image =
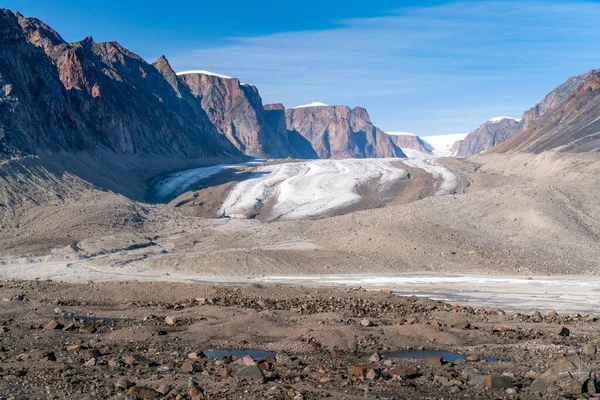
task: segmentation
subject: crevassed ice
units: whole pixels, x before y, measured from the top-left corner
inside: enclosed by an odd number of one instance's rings
[[[396,182],[409,176],[405,170],[393,164],[399,159],[349,159],[345,160],[318,160],[265,166],[258,168],[253,178],[239,183],[230,193],[219,211],[219,216],[235,218],[254,218],[269,199],[274,202],[269,214],[269,219],[298,219],[327,213],[359,202],[361,198],[357,191],[359,185],[369,182],[377,182],[379,192],[384,193]]]

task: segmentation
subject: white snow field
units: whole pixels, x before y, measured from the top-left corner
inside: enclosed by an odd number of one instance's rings
[[[217,174],[227,169],[241,169],[261,164],[265,160],[257,159],[249,162],[234,164],[223,164],[206,167],[202,167],[184,171],[169,175],[159,181],[155,186],[154,192],[152,197],[158,201],[164,201],[174,197],[184,192],[193,184]]]
[[[441,157],[449,157],[453,156],[451,148],[454,143],[459,140],[463,140],[467,135],[467,133],[461,133],[457,134],[448,134],[432,136],[424,136],[420,138],[433,149],[431,151],[434,156]]]
[[[273,200],[274,205],[269,211],[268,219],[298,219],[321,215],[358,203],[362,199],[356,189],[363,184],[376,182],[379,192],[383,194],[396,182],[408,177],[407,171],[395,165],[401,159],[348,159],[344,160],[316,160],[293,163],[288,163],[259,167],[254,178],[238,183],[230,193],[219,211],[219,217],[242,218],[253,218],[258,214],[268,200]]]
[[[313,107],[317,107],[328,106],[327,104],[320,102],[313,102],[313,103],[302,105],[298,105],[300,106],[292,107],[295,109]]]
[[[453,193],[460,181],[459,176],[438,162],[436,157],[413,149],[402,149],[408,158],[402,161],[406,164],[413,167],[423,169],[432,175],[434,179],[438,182],[438,186],[435,195],[444,195]]]
[[[514,120],[517,122],[520,122],[521,118],[516,118],[505,116],[498,116],[500,117],[495,117],[489,120],[488,122],[499,122],[505,119],[509,119]]]
[[[213,76],[226,79],[235,79],[229,76],[204,70],[191,70],[189,71],[184,71],[176,73],[176,75],[197,74],[201,74]]]

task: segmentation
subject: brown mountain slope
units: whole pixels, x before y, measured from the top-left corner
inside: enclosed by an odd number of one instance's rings
[[[313,106],[290,109],[286,110],[287,129],[293,133],[299,134],[308,140],[320,158],[327,158],[340,159],[344,158],[395,157],[406,157],[401,149],[393,143],[388,135],[373,125],[366,110],[359,107],[352,109],[346,106]]]
[[[427,144],[423,142],[419,136],[410,134],[402,134],[388,133],[388,135],[395,144],[402,149],[412,149],[420,151],[426,153],[430,153],[431,149]]]
[[[227,78],[201,73],[187,73],[179,75],[180,79],[188,86],[194,96],[200,100],[200,104],[220,133],[226,137],[235,147],[246,155],[276,158],[288,157],[289,153],[286,130],[280,126],[267,123],[261,97],[256,87],[246,84],[241,84],[237,78]]]
[[[521,151],[537,153],[553,149],[560,151],[577,152],[600,151],[600,70],[593,70],[588,73],[571,78],[554,90],[541,102],[524,114],[521,124],[521,131],[510,139],[489,151],[492,152],[508,152]]]
[[[0,181],[1,190],[11,191],[11,203],[23,199],[44,199],[51,193],[57,194],[66,191],[35,184],[30,178],[58,183],[68,175],[76,176],[106,190],[112,190],[137,198],[143,197],[146,179],[172,170],[219,162],[246,159],[241,153],[219,134],[187,87],[176,76],[164,58],[151,65],[114,42],[96,43],[90,38],[69,45],[52,29],[38,20],[24,17],[6,10],[0,10],[0,170],[5,179]],[[26,179],[15,179],[11,174],[30,174]],[[28,160],[22,169],[16,165]],[[42,178],[51,174],[57,179]],[[11,189],[10,185],[22,185]]]
[[[467,135],[466,138],[456,143],[456,157],[469,157],[489,149],[505,141],[516,134],[519,130],[521,126],[519,122],[511,118],[503,118],[496,120],[496,119],[488,121],[481,125],[475,130]]]

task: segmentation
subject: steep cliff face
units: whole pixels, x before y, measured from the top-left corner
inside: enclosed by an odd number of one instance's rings
[[[521,127],[520,122],[510,117],[499,117],[488,121],[466,136],[466,138],[456,143],[454,148],[456,157],[469,157],[487,150],[502,143],[517,133]]]
[[[526,112],[523,116],[519,133],[490,151],[496,152],[505,152],[522,151],[538,153],[553,149],[561,151],[577,152],[600,151],[600,145],[600,81],[600,70],[593,70],[584,74],[571,78],[548,94],[542,101]]]
[[[393,157],[406,157],[400,148],[393,143],[389,136],[372,124],[366,110],[359,107],[352,109],[346,106],[310,106],[286,110],[287,129],[294,134],[299,134],[308,140],[319,157],[338,159],[348,158]]]
[[[71,44],[65,43],[58,34],[39,20],[27,18],[4,11],[3,16],[4,25],[10,23],[18,38],[16,45],[3,40],[1,46],[4,51],[9,46],[18,48],[2,67],[3,76],[12,69],[27,70],[28,78],[16,77],[17,84],[24,88],[25,95],[52,105],[41,111],[49,114],[42,118],[57,122],[40,124],[46,131],[42,136],[50,143],[33,145],[23,149],[31,153],[37,153],[45,148],[53,150],[64,149],[69,150],[75,145],[78,150],[93,150],[99,146],[120,154],[140,156],[162,155],[190,158],[239,155],[236,149],[220,137],[201,107],[195,106],[190,93],[175,89],[182,83],[166,80],[170,68],[164,59],[162,63],[162,71],[114,42],[96,43],[90,38]],[[53,93],[40,97],[34,81],[40,82]],[[35,125],[31,123],[21,123],[29,131],[21,136],[25,138],[33,136]],[[62,134],[70,143],[65,144],[55,139]],[[40,114],[39,110],[31,113],[33,119]],[[23,103],[23,95],[18,98]]]
[[[40,150],[55,152],[65,149],[78,150],[88,147],[99,140],[94,131],[89,128],[82,117],[71,103],[67,92],[60,81],[56,70],[42,49],[36,47],[29,43],[19,24],[17,16],[6,10],[1,10],[0,15],[0,137],[2,151],[5,157],[12,156],[23,153],[34,154]]]
[[[289,157],[301,159],[315,159],[319,158],[317,154],[312,147],[309,141],[301,135],[293,131],[287,131],[286,120],[286,114],[284,106],[279,103],[275,104],[268,104],[264,106],[264,114],[266,123],[278,132],[285,132],[286,140],[287,156]]]
[[[183,73],[178,75],[198,100],[212,122],[221,134],[225,136],[235,147],[246,155],[276,158],[287,157],[290,153],[288,147],[286,130],[279,124],[274,125],[268,122],[259,92],[256,87],[241,83],[238,79],[219,76],[206,73]]]
[[[402,149],[412,149],[427,153],[431,152],[431,147],[426,144],[419,136],[410,133],[398,132],[387,132],[391,139],[396,145]]]

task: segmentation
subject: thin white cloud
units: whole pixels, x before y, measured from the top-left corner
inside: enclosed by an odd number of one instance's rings
[[[500,1],[496,2],[458,2],[432,7],[416,7],[397,10],[394,14],[379,18],[341,20],[337,28],[325,30],[292,32],[245,38],[230,38],[230,45],[182,51],[169,57],[173,66],[178,70],[205,69],[237,77],[258,87],[265,102],[282,102],[289,106],[311,102],[318,99],[330,104],[362,105],[368,107],[373,121],[384,129],[433,133],[433,121],[448,125],[444,131],[465,131],[477,126],[491,115],[519,115],[554,87],[570,76],[600,66],[600,52],[597,45],[600,35],[600,4],[587,2],[558,2],[554,3]],[[466,118],[451,118],[445,110],[461,107]],[[487,103],[485,114],[476,108]],[[511,104],[505,110],[498,104]]]

